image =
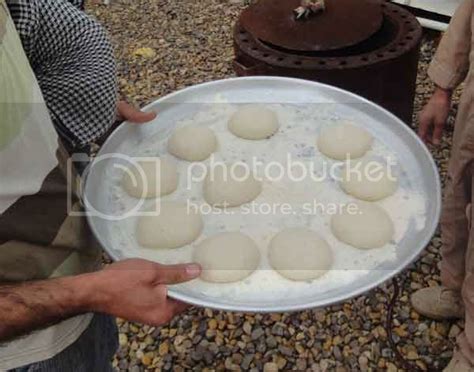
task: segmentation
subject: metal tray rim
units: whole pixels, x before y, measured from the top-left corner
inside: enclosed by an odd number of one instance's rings
[[[419,248],[406,258],[404,266],[391,270],[383,270],[384,274],[377,280],[354,291],[323,301],[311,301],[305,304],[287,305],[277,305],[264,308],[256,306],[246,306],[217,304],[181,293],[169,286],[168,291],[169,297],[195,306],[206,307],[227,311],[260,313],[293,312],[334,305],[351,299],[368,292],[386,282],[404,270],[408,265],[416,260],[429,243],[436,231],[441,213],[441,183],[438,169],[431,154],[423,141],[412,131],[407,131],[420,147],[427,157],[435,177],[436,198],[435,202],[436,208],[432,226],[425,226],[428,231],[423,241],[419,243]],[[395,115],[384,108],[358,95],[340,88],[317,82],[302,79],[270,76],[254,76],[250,77],[241,77],[216,80],[191,86],[162,97],[145,106],[142,110],[147,111],[153,106],[163,101],[168,100],[185,92],[197,91],[202,88],[220,84],[224,82],[229,83],[246,80],[255,82],[264,81],[275,81],[301,84],[306,85],[314,85],[342,93],[360,102],[376,107],[401,125],[406,125]],[[93,233],[104,249],[115,261],[119,259],[103,241],[100,233],[91,219],[91,215],[87,213],[87,219]],[[98,154],[105,148],[119,128],[117,127],[102,146]],[[88,178],[86,172],[84,193],[88,195]],[[94,162],[88,166],[93,167]]]

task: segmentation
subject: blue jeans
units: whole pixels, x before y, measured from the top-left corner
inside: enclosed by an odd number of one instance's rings
[[[16,369],[10,371],[15,372],[102,372],[115,371],[111,364],[112,359],[118,347],[118,332],[114,317],[101,314],[95,314],[89,326],[82,334],[77,341],[57,355],[50,359]]]

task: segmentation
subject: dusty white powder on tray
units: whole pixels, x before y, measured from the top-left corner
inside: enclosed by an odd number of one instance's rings
[[[286,300],[323,293],[354,282],[381,264],[395,259],[397,244],[405,235],[409,228],[424,229],[426,207],[424,197],[411,186],[407,175],[400,166],[398,170],[400,185],[397,193],[378,203],[388,212],[394,222],[396,232],[393,242],[382,248],[371,250],[359,250],[340,242],[332,235],[329,225],[331,215],[320,210],[315,214],[310,214],[301,206],[305,203],[322,205],[346,203],[355,200],[342,192],[334,178],[317,182],[308,177],[303,181],[295,183],[286,178],[277,182],[264,181],[263,193],[254,201],[255,208],[264,204],[268,205],[291,204],[292,213],[286,215],[279,210],[270,214],[248,214],[249,206],[231,209],[231,214],[207,214],[203,216],[205,224],[204,233],[195,243],[213,234],[224,231],[241,231],[254,239],[260,248],[262,257],[260,268],[244,281],[230,284],[212,284],[198,280],[177,286],[188,293],[198,293],[210,297],[245,303]],[[249,161],[256,156],[263,164],[276,161],[285,163],[289,153],[291,158],[305,163],[318,174],[336,162],[321,155],[316,147],[316,140],[321,128],[337,119],[323,112],[320,107],[272,104],[266,105],[277,113],[281,127],[277,134],[265,141],[254,141],[239,139],[227,130],[228,119],[236,109],[236,105],[226,104],[208,105],[191,118],[176,123],[176,127],[190,124],[207,125],[215,131],[219,142],[218,151],[215,155],[215,160],[228,162],[237,161]],[[294,282],[286,279],[270,269],[266,256],[268,241],[283,228],[305,226],[319,233],[332,247],[335,259],[333,268],[324,276],[311,282]],[[193,245],[173,250],[150,250],[138,246],[135,237],[136,216],[109,223],[110,233],[115,249],[121,251],[123,257],[140,257],[167,264],[189,262],[192,256]],[[186,176],[192,163],[177,160],[181,176],[178,190],[162,200],[191,200],[193,205],[206,206],[202,198],[202,183],[196,182],[189,184]],[[137,202],[123,191],[120,185],[123,170],[111,168],[108,175],[110,202],[115,213],[129,209]],[[147,139],[132,149],[124,148],[119,151],[131,156],[165,156],[168,138],[157,135]],[[396,158],[387,146],[376,139],[372,149],[365,158]],[[143,208],[150,206],[154,201],[146,201]]]

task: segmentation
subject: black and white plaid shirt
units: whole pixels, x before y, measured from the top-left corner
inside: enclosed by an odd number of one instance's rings
[[[60,135],[70,147],[82,147],[106,133],[114,121],[116,112],[117,88],[115,60],[112,47],[102,26],[82,11],[84,0],[6,0],[26,53],[37,78],[54,124]]]

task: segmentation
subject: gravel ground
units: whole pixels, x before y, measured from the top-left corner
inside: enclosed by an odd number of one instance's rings
[[[118,320],[120,331],[120,348],[113,364],[124,371],[160,370],[177,372],[192,369],[206,371],[220,370],[283,371],[289,370],[336,371],[401,370],[387,340],[385,321],[392,288],[390,284],[346,303],[328,308],[302,312],[265,315],[222,312],[196,308],[177,318],[165,327],[155,328]],[[231,28],[242,7],[238,1],[201,0],[197,1],[181,0],[116,0],[109,6],[91,5],[88,10],[108,28],[116,47],[121,95],[139,106],[150,102],[155,98],[197,83],[233,76],[232,63],[233,54]],[[451,358],[455,337],[463,328],[462,322],[436,322],[420,317],[409,305],[409,295],[421,287],[439,285],[439,272],[436,265],[439,260],[440,238],[437,234],[418,261],[400,276],[404,284],[394,311],[393,339],[405,358],[422,370],[437,370],[443,368]],[[433,54],[434,40],[432,35],[425,37],[419,69],[416,105],[417,113],[433,89],[426,75],[426,67]],[[450,150],[453,119],[451,117],[447,135],[440,147],[432,150],[444,180]]]

